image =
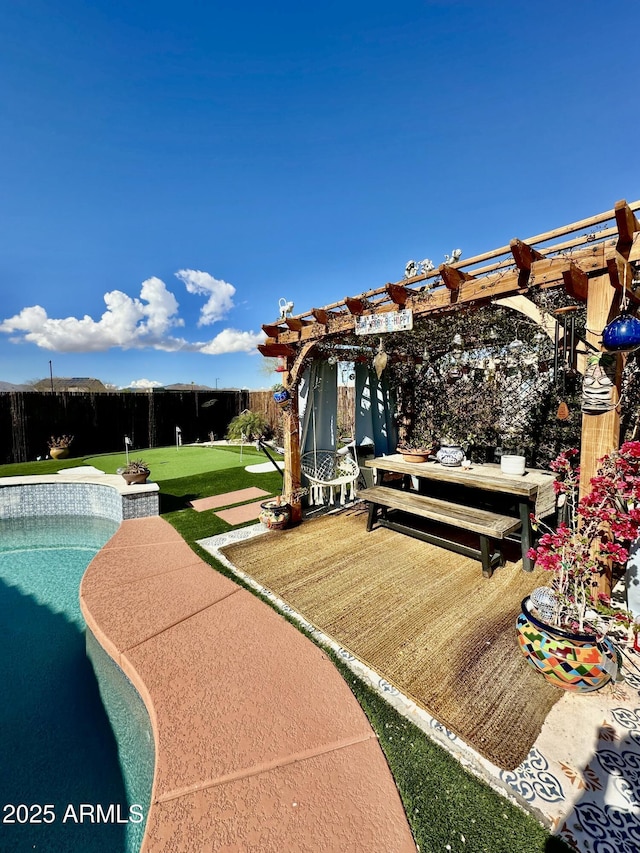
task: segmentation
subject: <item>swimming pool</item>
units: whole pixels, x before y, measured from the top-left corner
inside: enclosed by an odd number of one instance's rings
[[[154,760],[154,749],[150,723],[144,704],[129,681],[87,630],[79,608],[79,583],[90,560],[117,529],[115,521],[91,517],[50,516],[41,518],[0,519],[0,756],[0,849],[5,853],[27,850],[103,853],[133,853],[139,849],[149,806]]]

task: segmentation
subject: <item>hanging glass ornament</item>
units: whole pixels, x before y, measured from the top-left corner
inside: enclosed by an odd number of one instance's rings
[[[640,347],[640,319],[624,310],[620,315],[607,325],[603,331],[603,335],[602,342],[605,349],[615,352],[630,351]]]

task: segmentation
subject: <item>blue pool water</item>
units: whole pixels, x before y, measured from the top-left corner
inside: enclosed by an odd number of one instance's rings
[[[79,608],[79,585],[88,563],[118,527],[114,522],[94,517],[0,518],[0,852],[39,851],[51,853],[133,853],[139,849],[149,806],[154,760],[153,743],[148,715],[136,690],[87,630]]]

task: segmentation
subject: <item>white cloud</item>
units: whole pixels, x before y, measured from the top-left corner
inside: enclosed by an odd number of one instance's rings
[[[225,329],[207,343],[199,344],[195,346],[199,351],[206,354],[217,355],[228,353],[247,352],[255,351],[258,344],[262,343],[265,339],[264,333],[245,332],[234,329]]]
[[[162,280],[153,276],[142,283],[139,297],[133,298],[118,289],[104,294],[106,309],[98,321],[87,315],[83,317],[50,318],[44,307],[37,305],[24,308],[16,315],[0,322],[0,331],[9,334],[13,343],[29,342],[48,350],[59,352],[102,352],[117,346],[125,350],[149,348],[170,352],[181,350],[216,355],[228,353],[255,352],[256,346],[264,340],[265,334],[229,328],[223,330],[209,342],[192,342],[171,335],[171,329],[184,326],[184,322],[178,315],[179,303]],[[232,308],[235,289],[232,285],[214,278],[206,272],[184,269],[175,274],[192,294],[208,294],[209,298],[200,313],[199,325],[208,325],[219,319]],[[142,379],[132,383],[131,387],[156,387],[161,384]]]
[[[158,388],[163,387],[162,383],[158,381],[141,378],[142,379],[134,380],[129,383],[126,387],[136,389],[147,389]]]
[[[147,347],[173,350],[181,348],[187,342],[166,335],[170,327],[183,325],[183,321],[177,317],[178,302],[160,279],[153,277],[143,282],[139,298],[133,299],[121,291],[115,290],[105,294],[104,299],[107,309],[97,322],[87,315],[80,319],[73,317],[59,319],[49,318],[45,309],[38,305],[25,308],[16,315],[0,322],[0,331],[11,334],[20,333],[13,340],[33,343],[42,348],[59,352],[96,352],[119,346],[124,349]]]
[[[176,277],[183,282],[189,293],[210,296],[201,311],[198,326],[209,325],[223,318],[233,307],[233,297],[236,292],[236,287],[224,281],[216,279],[208,273],[202,271],[187,269],[183,269],[175,273]]]

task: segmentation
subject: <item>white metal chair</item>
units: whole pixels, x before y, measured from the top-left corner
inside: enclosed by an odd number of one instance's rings
[[[311,505],[335,504],[338,492],[340,504],[344,504],[347,499],[354,500],[356,495],[356,484],[360,471],[358,464],[350,454],[342,454],[332,450],[314,450],[304,454],[301,458],[301,470],[309,484],[309,499]]]

